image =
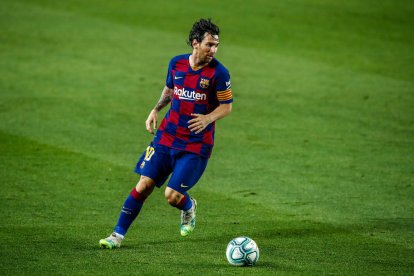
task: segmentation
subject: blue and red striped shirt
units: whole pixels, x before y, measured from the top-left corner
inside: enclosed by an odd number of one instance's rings
[[[188,121],[192,119],[191,113],[202,114],[207,114],[211,112],[221,104],[230,104],[233,100],[229,72],[221,63],[214,58],[208,65],[198,70],[193,70],[189,62],[190,53],[173,57],[169,64],[166,82],[167,87],[173,89],[173,94],[170,108],[161,123],[154,138],[154,143],[177,149],[194,153],[207,158],[210,157],[214,143],[215,122],[211,123],[201,133],[196,134],[188,129]]]

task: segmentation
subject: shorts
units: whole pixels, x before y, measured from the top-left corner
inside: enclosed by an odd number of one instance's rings
[[[184,193],[193,187],[198,181],[202,175],[208,163],[208,158],[202,157],[194,153],[178,150],[161,145],[152,143],[150,143],[146,150],[139,159],[134,170],[138,174],[148,177],[154,180],[158,188],[162,186],[171,174],[171,177],[167,185],[167,186],[180,193]]]

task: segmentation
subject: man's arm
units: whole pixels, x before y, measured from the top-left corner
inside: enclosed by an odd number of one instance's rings
[[[169,88],[165,86],[162,92],[161,96],[159,100],[155,106],[151,111],[145,123],[147,131],[151,133],[152,134],[154,134],[154,130],[157,128],[158,116],[158,112],[161,110],[171,101],[173,93],[173,89]]]
[[[188,121],[189,125],[189,129],[197,134],[203,131],[209,124],[222,118],[230,114],[232,109],[232,103],[228,103],[230,104],[221,104],[214,110],[210,113],[205,115],[201,114],[191,114],[194,118]]]

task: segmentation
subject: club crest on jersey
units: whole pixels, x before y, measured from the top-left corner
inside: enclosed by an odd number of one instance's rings
[[[200,81],[200,87],[204,89],[208,88],[210,83],[210,80],[209,79],[201,78]]]

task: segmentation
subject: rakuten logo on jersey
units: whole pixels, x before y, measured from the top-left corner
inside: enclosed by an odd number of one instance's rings
[[[174,95],[176,95],[180,98],[178,99],[190,100],[194,101],[195,100],[206,100],[206,94],[200,93],[197,92],[193,90],[191,91],[184,88],[180,89],[175,86],[174,87]]]

